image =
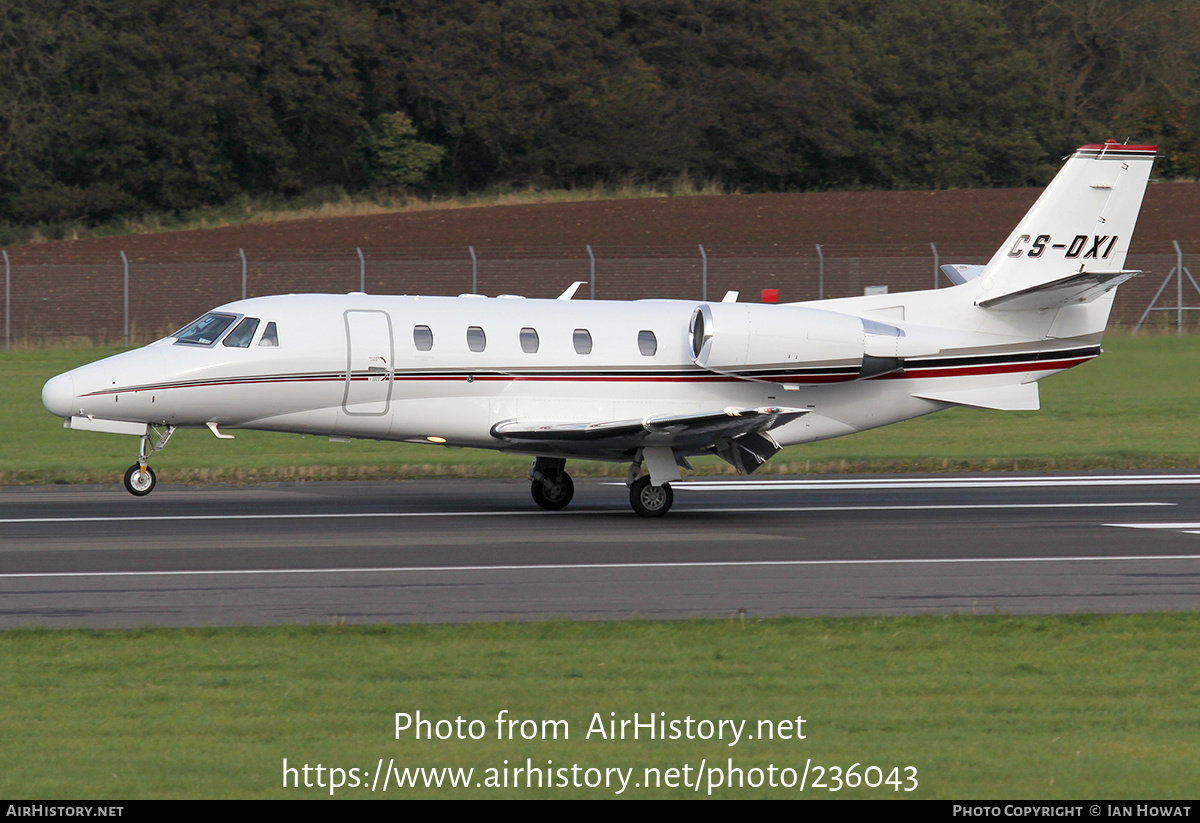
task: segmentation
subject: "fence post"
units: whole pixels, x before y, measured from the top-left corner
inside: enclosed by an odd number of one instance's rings
[[[2,250],[5,268],[5,348],[6,352],[10,350],[11,340],[10,290],[10,262],[7,254],[7,250]]]
[[[247,259],[243,249],[239,247],[239,254],[241,262],[241,270],[242,298],[244,301],[247,297]]]
[[[708,261],[706,252],[702,244],[699,246],[699,250],[702,257],[702,301],[707,302]]]
[[[590,277],[589,281],[590,287],[590,299],[595,301],[595,257],[592,248],[589,243],[586,247],[588,252],[590,261]]]
[[[123,293],[124,315],[124,346],[130,345],[129,319],[129,267],[126,253],[122,250],[120,254],[123,264]]]
[[[468,247],[472,262],[472,279],[471,294],[478,294],[477,285],[477,258],[473,246]]]
[[[931,241],[930,246],[932,250],[934,258],[934,273],[933,288],[936,289],[939,287],[939,276],[940,272],[939,261],[939,254],[935,244]]]
[[[361,247],[355,247],[360,261],[360,287],[359,291],[365,293],[365,259]]]
[[[1173,240],[1172,242],[1176,251],[1177,259],[1177,336],[1183,334],[1183,264],[1181,248],[1177,240]]]
[[[824,298],[824,263],[823,252],[820,244],[815,244],[819,262],[819,274],[818,295],[818,299],[823,300]]]

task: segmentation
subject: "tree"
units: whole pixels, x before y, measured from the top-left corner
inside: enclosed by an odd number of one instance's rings
[[[442,158],[445,152],[442,147],[416,140],[417,132],[410,119],[400,111],[389,114],[379,115],[372,123],[370,129],[362,142],[370,179],[374,184],[385,188],[402,190],[420,185],[426,181],[431,170]]]

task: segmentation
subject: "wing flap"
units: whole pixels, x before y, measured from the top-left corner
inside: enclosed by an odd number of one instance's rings
[[[508,420],[496,424],[490,429],[493,436],[512,443],[531,442],[553,442],[579,445],[591,443],[599,447],[620,444],[635,447],[651,443],[657,446],[712,444],[719,438],[731,438],[750,433],[764,432],[783,425],[809,413],[808,409],[774,407],[742,408],[729,407],[718,411],[673,415],[652,415],[640,420],[574,422]]]

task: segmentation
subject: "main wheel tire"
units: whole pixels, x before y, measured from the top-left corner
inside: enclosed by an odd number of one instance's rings
[[[669,511],[673,503],[673,492],[668,483],[658,486],[652,485],[650,476],[644,476],[637,479],[630,489],[630,502],[635,512],[644,517],[661,517]]]
[[[573,500],[574,489],[573,482],[569,474],[562,472],[556,482],[547,485],[538,480],[533,480],[531,486],[531,494],[536,504],[540,507],[547,510],[559,510],[564,508]]]
[[[137,464],[133,464],[126,472],[124,476],[124,485],[127,491],[136,496],[144,496],[149,494],[154,488],[156,484],[156,476],[152,468],[146,466],[144,470]]]

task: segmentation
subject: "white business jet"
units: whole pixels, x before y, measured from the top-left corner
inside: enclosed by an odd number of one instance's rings
[[[631,505],[643,517],[663,516],[673,504],[671,485],[692,455],[717,454],[741,472],[751,473],[784,446],[836,437],[958,406],[1010,410],[1038,409],[1038,380],[1096,357],[1117,286],[1136,273],[1123,268],[1154,157],[1155,147],[1109,143],[1079,147],[986,266],[943,265],[953,288],[776,305],[738,303],[734,292],[718,303],[682,300],[594,301],[570,299],[579,282],[556,299],[300,294],[252,298],[221,305],[166,339],[57,375],[43,387],[43,404],[71,429],[126,434],[141,438],[137,461],[125,474],[125,486],[134,495],[147,495],[157,482],[148,462],[178,427],[206,427],[220,439],[226,430],[248,429],[489,449],[531,455],[532,497],[544,509],[562,509],[574,496],[567,458],[627,462]]]

